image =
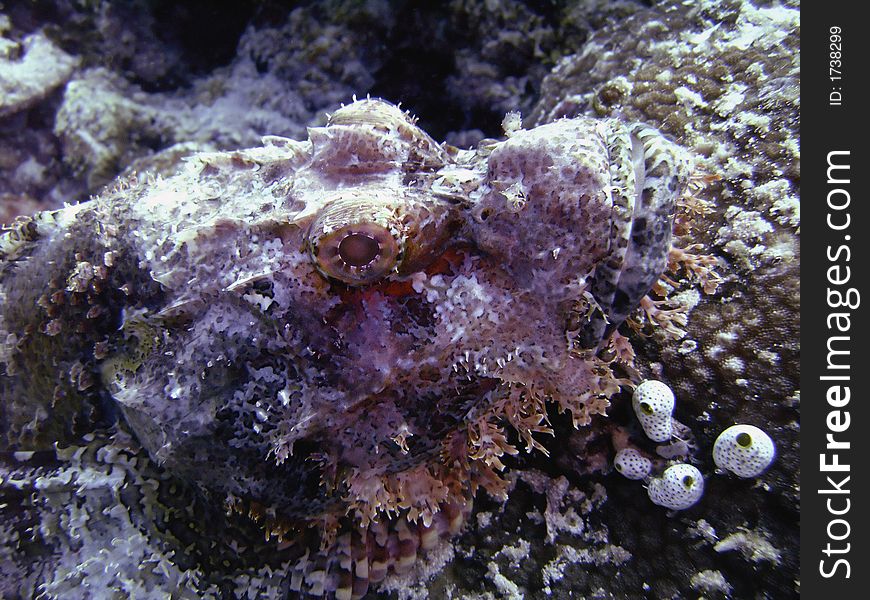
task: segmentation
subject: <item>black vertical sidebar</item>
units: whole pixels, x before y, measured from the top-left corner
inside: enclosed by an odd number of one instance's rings
[[[866,524],[870,473],[870,417],[863,376],[870,371],[864,346],[869,343],[866,314],[870,308],[870,217],[867,210],[870,169],[868,162],[868,93],[864,84],[870,61],[870,29],[858,13],[861,3],[837,2],[806,2],[801,9],[801,193],[803,209],[801,240],[801,596],[808,598],[865,599],[870,581],[870,532]]]

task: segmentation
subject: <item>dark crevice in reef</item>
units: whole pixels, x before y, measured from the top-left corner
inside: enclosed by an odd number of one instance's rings
[[[440,141],[451,131],[479,128],[487,135],[494,136],[500,131],[499,124],[503,116],[487,110],[468,110],[459,100],[446,91],[448,78],[457,73],[456,52],[457,43],[469,33],[458,31],[450,24],[449,6],[436,3],[403,2],[397,4],[396,22],[402,25],[393,28],[385,42],[389,49],[387,61],[376,74],[376,82],[370,91],[372,95],[398,102],[418,116],[420,126]]]
[[[169,91],[188,84],[195,78],[230,63],[235,56],[239,40],[256,10],[256,2],[225,0],[196,0],[180,3],[169,0],[136,0],[128,2],[76,2],[72,0],[36,0],[26,3],[15,3],[6,9],[16,34],[24,36],[41,28],[65,51],[83,58],[83,67],[100,66],[119,73],[147,92]]]
[[[161,38],[173,44],[181,50],[181,55],[193,73],[198,74],[210,72],[213,68],[227,64],[234,58],[238,42],[254,11],[254,2],[231,0],[190,0],[180,3],[169,0],[161,0],[155,4],[154,14],[155,20],[160,26],[155,33]],[[203,27],[203,21],[209,25]]]
[[[436,3],[398,0],[390,3],[395,23],[384,40],[386,61],[377,72],[370,94],[401,103],[419,117],[421,126],[440,141],[449,133],[477,129],[485,136],[496,137],[501,135],[501,123],[506,111],[518,109],[527,112],[538,98],[541,81],[558,56],[575,51],[587,37],[587,23],[580,27],[565,17],[570,8],[568,3],[550,0],[529,0],[501,5],[494,10],[483,9],[472,3]]]
[[[435,3],[418,0],[392,0],[361,2],[343,0],[284,2],[277,0],[197,0],[181,3],[164,0],[133,0],[126,2],[59,0],[37,0],[15,4],[7,8],[16,39],[42,28],[57,45],[71,55],[81,57],[80,72],[97,66],[118,74],[148,93],[169,92],[187,87],[234,61],[245,30],[282,30],[295,9],[310,15],[305,28],[332,28],[333,44],[352,38],[352,53],[373,79],[347,77],[357,95],[371,94],[402,105],[420,118],[420,125],[441,142],[451,133],[475,131],[469,139],[500,136],[503,116],[512,109],[528,115],[539,97],[542,80],[559,58],[580,50],[591,31],[602,25],[600,21],[632,13],[631,3],[618,3],[600,14],[581,11],[576,4],[562,0],[514,0],[489,5],[469,1]],[[318,68],[329,48],[313,48],[297,55],[290,75],[264,61],[257,61],[258,72],[284,78],[312,72],[308,80],[290,83],[293,91],[320,84]],[[345,77],[340,70],[330,74]]]

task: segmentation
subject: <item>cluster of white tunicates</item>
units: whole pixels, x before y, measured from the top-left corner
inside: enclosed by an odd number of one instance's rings
[[[653,503],[674,510],[683,510],[697,503],[703,494],[704,480],[702,473],[694,466],[684,463],[677,463],[669,465],[660,476],[650,479],[652,461],[635,448],[625,447],[618,452],[614,460],[614,468],[625,477],[635,480],[648,480],[648,494]],[[728,428],[719,435],[714,444],[713,453],[714,461],[720,472],[729,471],[742,478],[759,476],[771,464],[775,456],[775,448],[772,440],[764,431],[752,425],[738,424]],[[670,387],[661,381],[645,380],[636,387],[632,399],[633,409],[647,437],[656,442],[670,441],[673,435],[673,423],[672,416],[675,404],[675,397]]]
[[[645,380],[638,385],[633,393],[632,404],[635,413],[647,437],[656,442],[666,442],[671,440],[674,431],[672,415],[675,407],[675,397],[670,387],[661,381],[653,380]],[[649,480],[648,493],[651,500],[656,504],[675,510],[682,510],[695,504],[703,494],[704,482],[703,476],[696,467],[683,463],[677,463],[668,467],[660,477]],[[627,478],[635,480],[648,480],[652,469],[652,461],[635,448],[627,447],[619,451],[614,460],[614,468]]]

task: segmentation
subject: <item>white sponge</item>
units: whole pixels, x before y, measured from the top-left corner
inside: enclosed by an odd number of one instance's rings
[[[614,468],[620,473],[628,479],[637,480],[643,479],[649,475],[652,465],[651,461],[633,448],[624,448],[617,453],[614,460]]]
[[[632,400],[633,409],[647,437],[656,442],[664,442],[670,440],[672,433],[672,415],[675,403],[674,395],[670,387],[662,382],[654,380],[645,380],[636,387]]]
[[[648,489],[649,496],[653,503],[674,510],[683,510],[695,504],[703,496],[704,483],[703,476],[697,468],[691,465],[680,463],[668,467],[660,478],[653,479],[650,483]]]
[[[714,443],[713,454],[714,461],[718,468],[730,471],[740,477],[745,478],[754,477],[762,473],[772,462],[775,456],[775,448],[772,440],[764,431],[752,425],[738,424],[728,428],[719,435]]]

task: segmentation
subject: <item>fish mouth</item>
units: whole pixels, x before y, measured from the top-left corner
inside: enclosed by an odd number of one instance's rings
[[[616,291],[608,316],[610,322],[605,331],[606,336],[628,317],[631,312],[649,292],[665,271],[672,238],[673,221],[677,200],[686,186],[689,174],[688,161],[683,159],[684,151],[656,130],[641,124],[636,124],[630,127],[631,158],[635,181],[635,192],[628,245],[616,284]]]
[[[676,201],[688,179],[688,170],[683,168],[682,150],[656,130],[643,124],[626,125],[615,122],[608,133],[610,138],[608,145],[622,150],[613,154],[620,163],[612,165],[612,173],[619,173],[613,178],[614,214],[610,254],[596,267],[589,289],[597,305],[580,339],[583,348],[596,348],[626,319],[658,280],[665,269],[670,246]]]

